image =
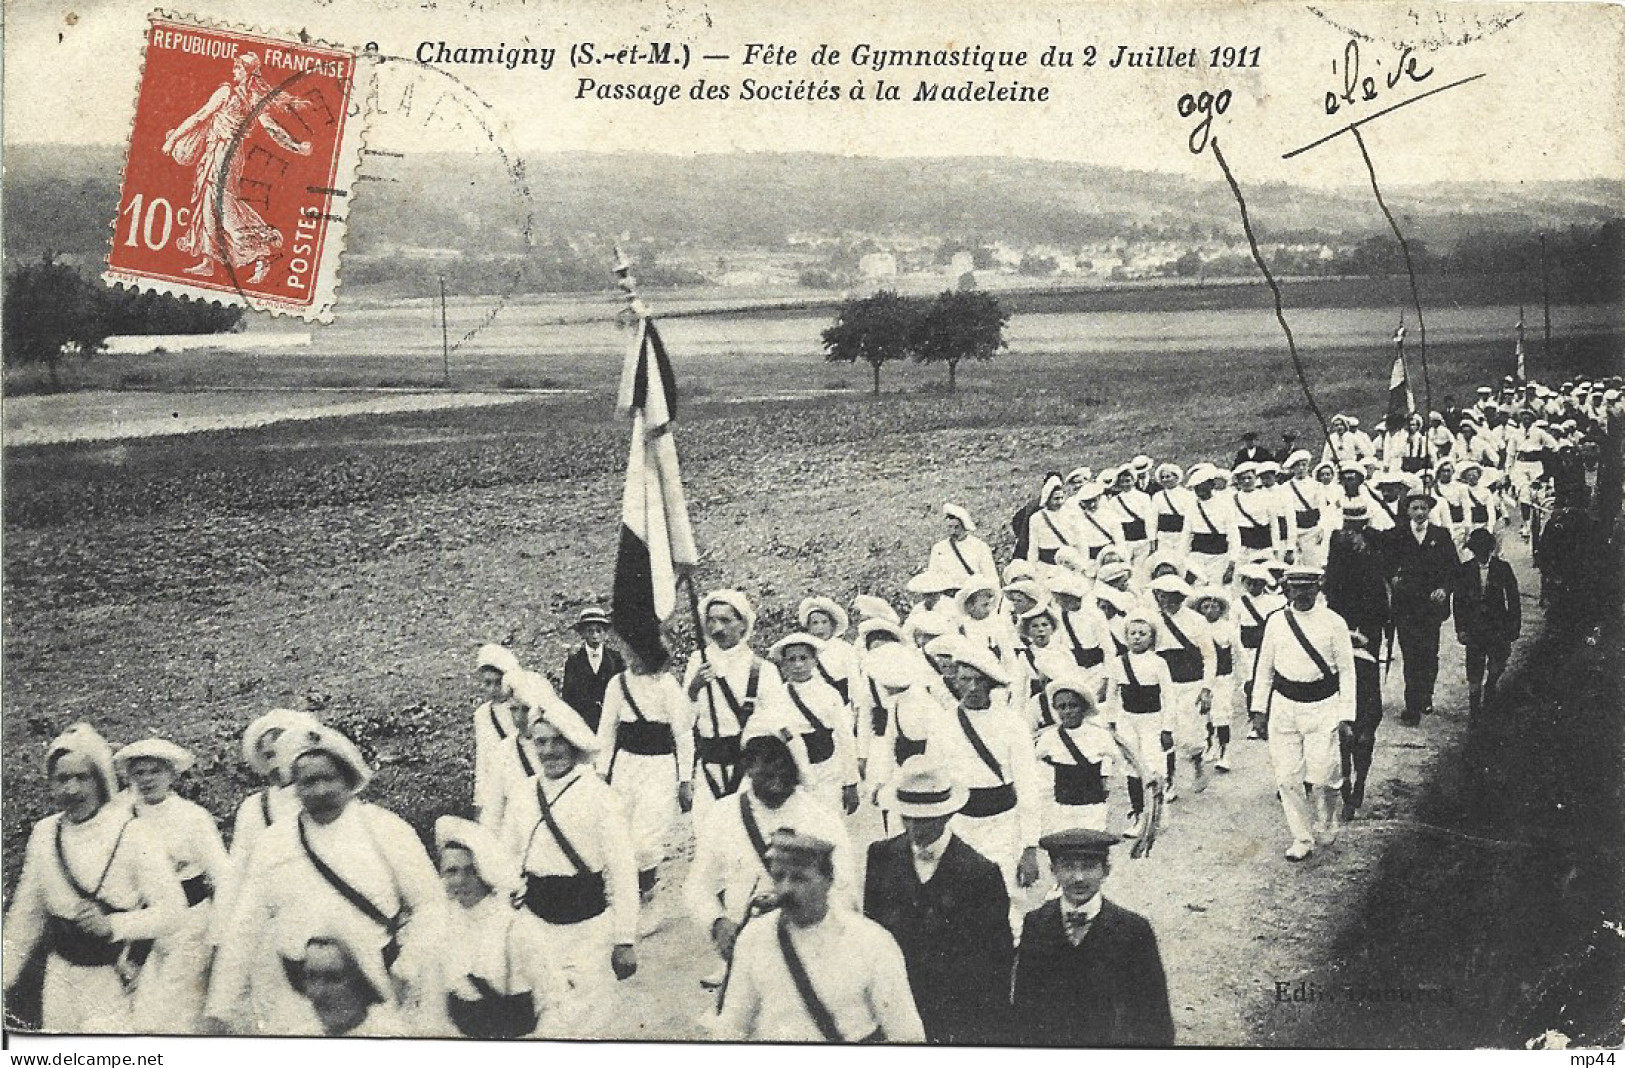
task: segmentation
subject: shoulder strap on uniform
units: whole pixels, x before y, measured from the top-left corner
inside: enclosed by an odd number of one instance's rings
[[[1084,766],[1092,763],[1085,758],[1077,744],[1070,737],[1064,727],[1058,724],[1056,728],[1057,735],[1062,744],[1077,765]]]
[[[591,870],[558,824],[546,797],[543,782],[538,778],[537,785],[537,793],[540,815],[540,823],[545,825],[566,857],[579,874],[590,874]],[[566,785],[560,792],[560,798],[579,778]]]
[[[967,739],[978,755],[991,771],[1003,782],[1005,778],[1002,767],[993,755],[982,738],[973,725],[964,709],[960,708],[958,712],[958,720]]]
[[[1289,627],[1297,641],[1321,673],[1323,679],[1330,679],[1334,674],[1325,659],[1309,640],[1296,618],[1296,612],[1285,610],[1281,613],[1285,618]]]
[[[976,573],[968,562],[956,543],[950,538],[948,544],[961,565],[970,576]]]
[[[1186,651],[1196,651],[1198,646],[1179,628],[1172,617],[1164,614],[1163,621],[1170,633]]]
[[[794,684],[786,683],[786,690],[793,703],[814,730],[823,730],[827,729],[826,725],[814,714],[801,696],[796,690]]]
[[[1070,547],[1071,543],[1058,528],[1048,514],[1048,509],[1041,510],[1038,514],[1045,522],[1057,539],[1065,546]]]
[[[790,938],[782,911],[776,922],[777,940],[796,990],[824,1041],[834,1043],[842,1043],[846,1041],[840,1032],[829,1009],[816,992],[803,963]]]
[[[737,793],[742,825],[752,847],[765,869],[767,862],[768,846],[748,800],[747,791],[741,790]]]
[[[492,725],[500,742],[507,739],[508,733],[502,725],[497,711],[495,702],[491,702],[488,706]]]
[[[122,824],[102,870],[94,887],[87,890],[77,879],[68,865],[63,845],[62,833],[63,817],[58,820],[55,830],[55,849],[59,864],[66,880],[75,893],[86,900],[104,907],[110,907],[99,896],[108,877],[121,844],[130,825],[135,818],[133,815]]]
[[[1235,506],[1240,513],[1245,517],[1252,526],[1262,526],[1266,525],[1254,517],[1244,504],[1239,494],[1235,496]]]
[[[1207,525],[1211,533],[1220,533],[1217,526],[1208,514],[1201,499],[1198,496],[1195,500],[1196,507],[1203,520]]]
[[[648,722],[645,716],[632,694],[626,674],[622,673],[618,677],[621,684],[621,690],[625,701],[638,722]]]
[[[1124,652],[1120,657],[1124,670],[1125,676],[1129,685],[1137,686],[1142,685],[1139,680],[1132,666],[1132,657],[1130,653]]]
[[[366,917],[392,934],[398,925],[399,917],[390,918],[378,906],[345,880],[316,853],[308,841],[304,819],[302,815],[296,821],[299,842],[307,858],[320,876],[343,898]]]

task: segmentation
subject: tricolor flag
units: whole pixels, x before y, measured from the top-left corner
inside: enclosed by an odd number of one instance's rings
[[[1388,414],[1390,418],[1398,416],[1402,421],[1415,411],[1415,403],[1408,382],[1403,352],[1405,329],[1402,324],[1395,333],[1396,354],[1393,361],[1390,378]]]
[[[664,659],[660,625],[675,610],[677,580],[682,571],[697,564],[697,554],[683,490],[672,428],[676,402],[675,377],[653,320],[640,314],[621,380],[617,410],[632,417],[631,447],[623,499],[622,523],[612,596],[612,625],[631,650],[647,662]]]

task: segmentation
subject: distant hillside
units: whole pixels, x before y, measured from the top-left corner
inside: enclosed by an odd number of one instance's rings
[[[680,158],[652,155],[541,154],[525,162],[535,243],[543,246],[625,233],[667,248],[782,248],[788,235],[891,234],[1068,246],[1117,237],[1222,238],[1238,233],[1233,204],[1222,186],[1146,172],[1022,159],[860,159],[808,154],[744,154]],[[358,193],[349,249],[363,255],[426,248],[495,253],[524,251],[521,233],[526,205],[493,157],[426,156],[381,163]],[[109,146],[13,145],[6,148],[4,252],[10,258],[50,249],[95,261],[104,255],[116,200],[122,150]],[[1445,246],[1472,230],[1528,231],[1598,223],[1616,215],[1625,199],[1625,184],[1594,181],[1534,185],[1438,184],[1390,191],[1389,198],[1419,241]],[[1372,236],[1383,226],[1369,195],[1265,185],[1248,192],[1264,240]]]

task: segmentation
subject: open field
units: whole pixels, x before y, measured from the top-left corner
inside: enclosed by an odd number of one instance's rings
[[[10,886],[28,826],[44,812],[39,748],[67,722],[91,718],[117,743],[157,731],[200,753],[190,790],[223,818],[247,788],[235,738],[250,717],[276,704],[308,705],[357,738],[381,769],[370,793],[425,831],[438,813],[464,810],[470,791],[470,657],[480,641],[505,640],[529,663],[558,670],[574,610],[609,587],[627,435],[602,394],[459,410],[375,415],[162,438],[8,448],[5,459],[5,877]],[[1049,469],[1108,462],[1140,451],[1181,461],[1229,457],[1243,428],[1316,436],[1278,338],[1202,351],[1102,350],[1083,360],[1021,349],[963,376],[960,395],[834,393],[800,401],[729,403],[716,381],[747,397],[782,387],[753,373],[776,362],[758,354],[693,372],[674,324],[668,338],[685,380],[702,387],[677,431],[702,558],[701,582],[743,588],[762,608],[758,646],[790,629],[793,606],[805,593],[899,595],[938,532],[943,499],[970,507],[1001,558],[1010,550],[1006,520]],[[1390,874],[1383,851],[1412,834],[1424,794],[1464,740],[1463,722],[1442,714],[1417,731],[1384,725],[1367,814],[1343,847],[1300,872],[1278,858],[1285,838],[1261,746],[1242,746],[1237,771],[1203,798],[1173,805],[1167,835],[1144,864],[1122,858],[1107,892],[1151,917],[1164,944],[1181,1043],[1317,1042],[1298,1015],[1273,1003],[1273,984],[1327,965],[1360,904]],[[694,925],[677,918],[645,943],[643,971],[626,987],[626,1035],[686,1038],[705,1000],[695,982],[706,966]],[[1309,371],[1321,405],[1370,415],[1384,404],[1388,355],[1379,345],[1317,347]],[[1429,344],[1433,393],[1466,398],[1478,382],[1511,370],[1504,325],[1493,339]],[[1544,379],[1619,368],[1622,337],[1602,332],[1565,337],[1558,366],[1530,367]],[[1452,922],[1449,902],[1435,898],[1385,912],[1395,944]],[[1516,991],[1460,984],[1456,1015],[1495,1021]],[[1460,708],[1459,657],[1448,638],[1439,707]],[[1347,1033],[1388,1044],[1355,1018]],[[1360,977],[1388,975],[1377,958]],[[1408,1038],[1427,1042],[1426,1016]]]

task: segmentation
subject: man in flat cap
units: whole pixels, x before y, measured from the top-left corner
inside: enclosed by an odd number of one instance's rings
[[[1012,932],[1008,922],[1009,899],[1001,869],[954,833],[949,823],[968,800],[969,792],[925,756],[911,757],[885,789],[884,808],[901,818],[903,833],[869,846],[863,913],[889,931],[903,953],[928,1042],[985,1043],[1002,1041],[1007,1021],[1010,971],[1013,960]]]
[[[835,869],[835,842],[785,827],[772,834],[767,851],[767,866],[773,880],[773,896],[755,911],[770,910],[743,926],[737,941],[717,1025],[718,1037],[734,1040],[842,1043],[921,1043],[926,1035],[915,1007],[902,952],[885,928],[830,899]]]
[[[561,697],[578,713],[591,729],[597,730],[601,716],[605,693],[609,683],[626,669],[622,655],[605,644],[611,623],[608,615],[599,606],[589,606],[580,612],[574,628],[582,640],[582,645],[570,653],[565,661]]]
[[[1078,828],[1043,836],[1041,846],[1048,854],[1061,895],[1026,915],[1013,980],[1013,1020],[1019,1045],[1083,1047],[1168,1047],[1175,1039],[1164,972],[1155,934],[1145,918],[1103,898],[1101,888],[1110,871],[1110,849],[1117,839],[1110,833]]]

